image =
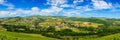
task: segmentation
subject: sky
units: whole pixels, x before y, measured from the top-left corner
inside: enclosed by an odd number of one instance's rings
[[[0,18],[3,17],[11,17],[22,16],[20,17],[29,16],[35,15],[50,16],[61,16],[76,17],[99,17],[114,18],[120,18],[120,0],[0,0]]]

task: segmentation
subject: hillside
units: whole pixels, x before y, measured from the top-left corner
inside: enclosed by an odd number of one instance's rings
[[[34,36],[37,34],[40,35],[45,36],[43,37],[39,36],[41,37],[40,39],[43,39],[48,40],[45,38],[49,38],[62,39],[62,40],[65,39],[67,40],[72,39],[76,40],[81,39],[81,40],[84,39],[82,40],[87,39],[85,40],[89,39],[87,40],[96,39],[94,40],[99,39],[97,40],[101,39],[105,40],[108,38],[109,38],[109,35],[115,35],[114,34],[118,35],[116,34],[120,35],[117,33],[120,33],[120,19],[106,18],[98,18],[90,17],[92,18],[77,17],[70,17],[54,16],[31,16],[27,17],[19,17],[5,18],[1,18],[0,21],[0,30],[5,30],[10,32],[8,33],[13,32],[17,32],[15,33],[10,33],[14,35],[15,34],[19,33],[34,34],[35,34]],[[24,40],[28,40],[26,39],[24,39],[24,38],[28,38],[26,36],[23,37],[23,39]],[[38,37],[32,37],[34,38],[37,40],[39,39]],[[6,34],[6,36],[10,37],[9,36],[9,35]],[[32,39],[31,40],[33,39],[29,38],[28,39]],[[26,34],[22,34],[24,35],[25,35]],[[111,38],[111,36],[110,37]]]

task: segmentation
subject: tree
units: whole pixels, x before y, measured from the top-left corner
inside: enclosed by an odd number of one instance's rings
[[[55,27],[53,26],[49,26],[46,31],[49,32],[54,32],[55,31]]]

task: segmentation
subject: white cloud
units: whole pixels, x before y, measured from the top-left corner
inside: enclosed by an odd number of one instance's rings
[[[18,9],[16,9],[16,10],[11,12],[11,14],[17,16],[15,15],[21,16],[25,15],[26,16],[35,15],[39,15],[40,13],[40,9],[37,7],[32,7],[31,10]]]
[[[4,3],[4,0],[0,0],[0,4]]]
[[[89,8],[89,5],[85,5],[87,6],[78,6],[74,8],[80,10],[85,11],[92,11],[94,9]]]
[[[5,0],[0,0],[0,5],[3,5],[8,7],[8,9],[14,9],[14,5],[10,3],[6,3],[8,2]]]
[[[47,4],[53,6],[65,8],[63,7],[69,7],[74,8],[75,7],[77,3],[82,2],[84,2],[84,0],[73,0],[73,3],[75,4],[68,4],[69,0],[47,0]]]
[[[55,6],[52,6],[52,7],[48,9],[44,9],[39,12],[43,15],[53,15],[55,12],[56,14],[63,10],[63,8],[59,8]]]
[[[57,6],[67,3],[67,0],[47,0],[47,4],[54,6]]]
[[[84,0],[74,0],[73,3],[84,2]]]
[[[9,11],[0,11],[0,17],[4,17],[9,16],[8,13],[9,15]]]
[[[110,9],[112,6],[112,4],[108,3],[103,0],[92,0],[94,8],[95,9]]]
[[[32,7],[31,10],[18,9],[9,11],[0,11],[0,17],[11,17],[20,16],[24,16],[37,15],[45,15],[43,16],[53,15],[58,13],[63,10],[63,8],[59,8],[55,6],[52,7],[47,9],[40,10],[38,7]]]
[[[14,10],[6,11],[0,11],[0,17],[9,17],[22,16],[29,16],[27,15],[31,16],[29,15],[35,15],[36,12],[35,12],[31,10],[27,10],[19,9],[15,9],[17,10],[12,11]]]
[[[38,11],[41,10],[37,7],[32,7],[31,9],[34,11]]]
[[[59,7],[70,7],[70,5],[66,4],[64,4]]]
[[[0,11],[0,17],[9,17],[22,16],[26,16],[35,15],[39,15],[50,16],[48,15],[52,16],[57,14],[58,16],[60,13],[61,17],[62,15],[65,16],[79,16],[81,12],[80,10],[63,10],[63,8],[55,7],[57,6],[52,6],[51,8],[45,9],[40,10],[38,7],[32,7],[31,10],[18,9],[9,11]],[[35,10],[36,10],[36,11],[35,12]]]
[[[63,16],[69,16],[67,17],[76,16],[80,16],[81,13],[83,13],[79,10],[63,10],[62,13]]]
[[[75,6],[71,4],[72,5],[66,4],[61,5],[59,6],[63,8],[66,7],[71,7],[71,8],[75,7]]]

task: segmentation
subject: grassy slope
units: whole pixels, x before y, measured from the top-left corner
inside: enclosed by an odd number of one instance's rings
[[[8,39],[9,39],[13,40],[11,39],[14,38],[12,39],[17,38],[20,40],[55,40],[57,39],[45,37],[38,34],[31,34],[19,33],[12,32],[0,31],[0,35],[6,35]]]
[[[94,38],[79,38],[79,40],[120,40],[120,33],[116,34],[115,34],[102,37]]]

